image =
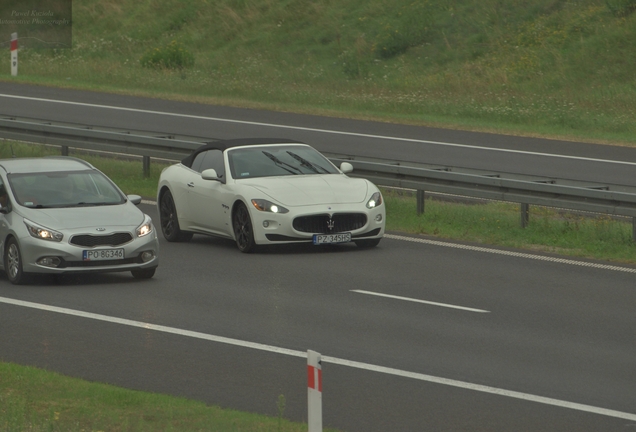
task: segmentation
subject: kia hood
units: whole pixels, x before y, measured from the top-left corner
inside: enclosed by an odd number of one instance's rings
[[[128,201],[123,204],[86,207],[54,208],[20,208],[19,213],[29,220],[48,228],[57,230],[102,227],[108,230],[133,229],[143,223],[144,215],[135,205]]]
[[[274,201],[285,206],[301,206],[321,204],[342,204],[363,202],[368,196],[368,184],[366,180],[351,178],[343,175],[333,174],[327,175],[288,176],[280,177],[258,178],[258,183],[254,180],[245,180],[242,184],[251,186],[264,194]],[[259,198],[255,196],[249,198]]]

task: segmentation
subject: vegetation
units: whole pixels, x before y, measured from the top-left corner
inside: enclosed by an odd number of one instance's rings
[[[379,0],[287,0],[278,2],[270,0],[164,0],[147,3],[130,0],[76,0],[73,4],[73,49],[42,50],[25,48],[20,53],[20,75],[13,79],[5,68],[0,79],[204,102],[482,130],[506,133],[564,137],[579,140],[634,144],[636,140],[636,27],[635,0],[534,0],[510,3],[499,0],[398,0],[391,2]]]
[[[270,432],[299,432],[308,430],[306,424],[291,422],[284,418],[284,396],[280,396],[278,401],[272,401],[273,413],[278,409],[278,416],[258,415],[210,406],[204,403],[165,395],[129,390],[103,384],[90,382],[31,367],[0,362],[0,430],[10,432],[95,432],[99,431],[142,432],[172,431],[181,432],[213,431]]]

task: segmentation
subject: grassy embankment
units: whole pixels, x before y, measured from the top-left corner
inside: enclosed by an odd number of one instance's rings
[[[449,1],[371,0],[322,1],[218,0],[139,2],[131,0],[74,0],[73,5],[73,48],[53,51],[21,50],[19,78],[10,78],[8,69],[0,71],[0,80],[249,107],[467,129],[629,145],[636,144],[636,88],[633,72],[636,68],[636,0],[607,0],[503,2],[496,0]],[[415,218],[415,202],[386,194],[389,228],[431,235],[632,263],[636,261],[629,225],[604,218],[586,219],[536,208],[529,229],[518,228],[518,207],[505,204],[466,206],[427,202],[426,217]],[[133,403],[130,394],[114,398],[120,402],[111,414],[105,406],[69,408],[55,388],[35,373],[14,370],[6,375],[6,365],[0,365],[0,427],[14,430],[185,430],[177,401],[170,399],[162,412],[171,412],[172,420],[147,424],[154,408]],[[118,181],[126,192],[152,196],[157,172],[150,180],[141,179],[139,163],[120,169],[103,160],[94,163]],[[259,425],[265,421],[260,418],[247,427],[193,426],[213,430],[279,430]],[[112,423],[83,423],[92,417],[113,419]],[[133,407],[131,417],[118,411],[122,406]],[[70,394],[81,394],[83,383],[77,383]],[[8,376],[16,376],[24,382],[7,382]],[[110,389],[90,390],[98,394],[110,393]],[[78,411],[90,413],[84,417],[74,417]]]
[[[264,416],[210,406],[204,403],[165,395],[134,391],[68,377],[35,368],[0,362],[0,429],[4,432],[194,432],[202,431],[237,432],[300,432],[308,430],[306,424],[291,422],[284,418],[286,400],[281,396],[278,401],[272,401],[273,412],[278,411],[278,415]]]
[[[633,74],[636,62],[636,0],[604,0],[503,2],[499,0],[441,1],[328,0],[319,2],[304,0],[221,0],[210,3],[204,0],[140,2],[132,0],[77,0],[73,2],[73,48],[41,51],[26,48],[20,52],[20,74],[11,79],[8,67],[0,73],[0,79],[212,103],[492,131],[634,144],[636,140],[636,87]]]

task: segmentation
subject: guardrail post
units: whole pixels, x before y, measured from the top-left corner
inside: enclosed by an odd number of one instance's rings
[[[527,227],[527,226],[529,222],[529,204],[523,203],[520,204],[521,216],[521,227],[523,228]]]
[[[11,36],[10,52],[11,56],[11,76],[17,76],[18,74],[18,33],[12,33]]]
[[[321,359],[321,355],[317,352],[308,349],[307,354],[308,393],[308,432],[322,432],[322,382]]]
[[[417,190],[416,196],[417,202],[417,214],[418,216],[423,214],[424,213],[425,205],[425,191],[423,190]]]
[[[64,156],[68,156],[69,154],[69,147],[67,146],[61,146],[61,155]]]
[[[150,177],[150,157],[148,156],[143,156],[143,174],[144,178],[146,178]]]
[[[636,217],[634,217],[632,218],[633,222],[633,226],[632,233],[633,241],[636,242]]]

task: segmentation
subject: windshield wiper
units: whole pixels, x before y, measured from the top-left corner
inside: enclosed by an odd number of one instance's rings
[[[279,166],[292,174],[297,175],[295,174],[302,173],[302,172],[299,168],[295,167],[294,166],[284,162],[279,159],[274,155],[266,151],[263,151],[263,155],[264,154],[273,161]],[[292,171],[292,169],[298,171],[296,172]]]
[[[307,167],[312,170],[316,173],[320,172],[318,168],[324,172],[325,173],[329,173],[329,171],[323,167],[319,165],[313,163],[290,151],[286,152],[292,157],[302,163],[301,164],[301,165]]]

